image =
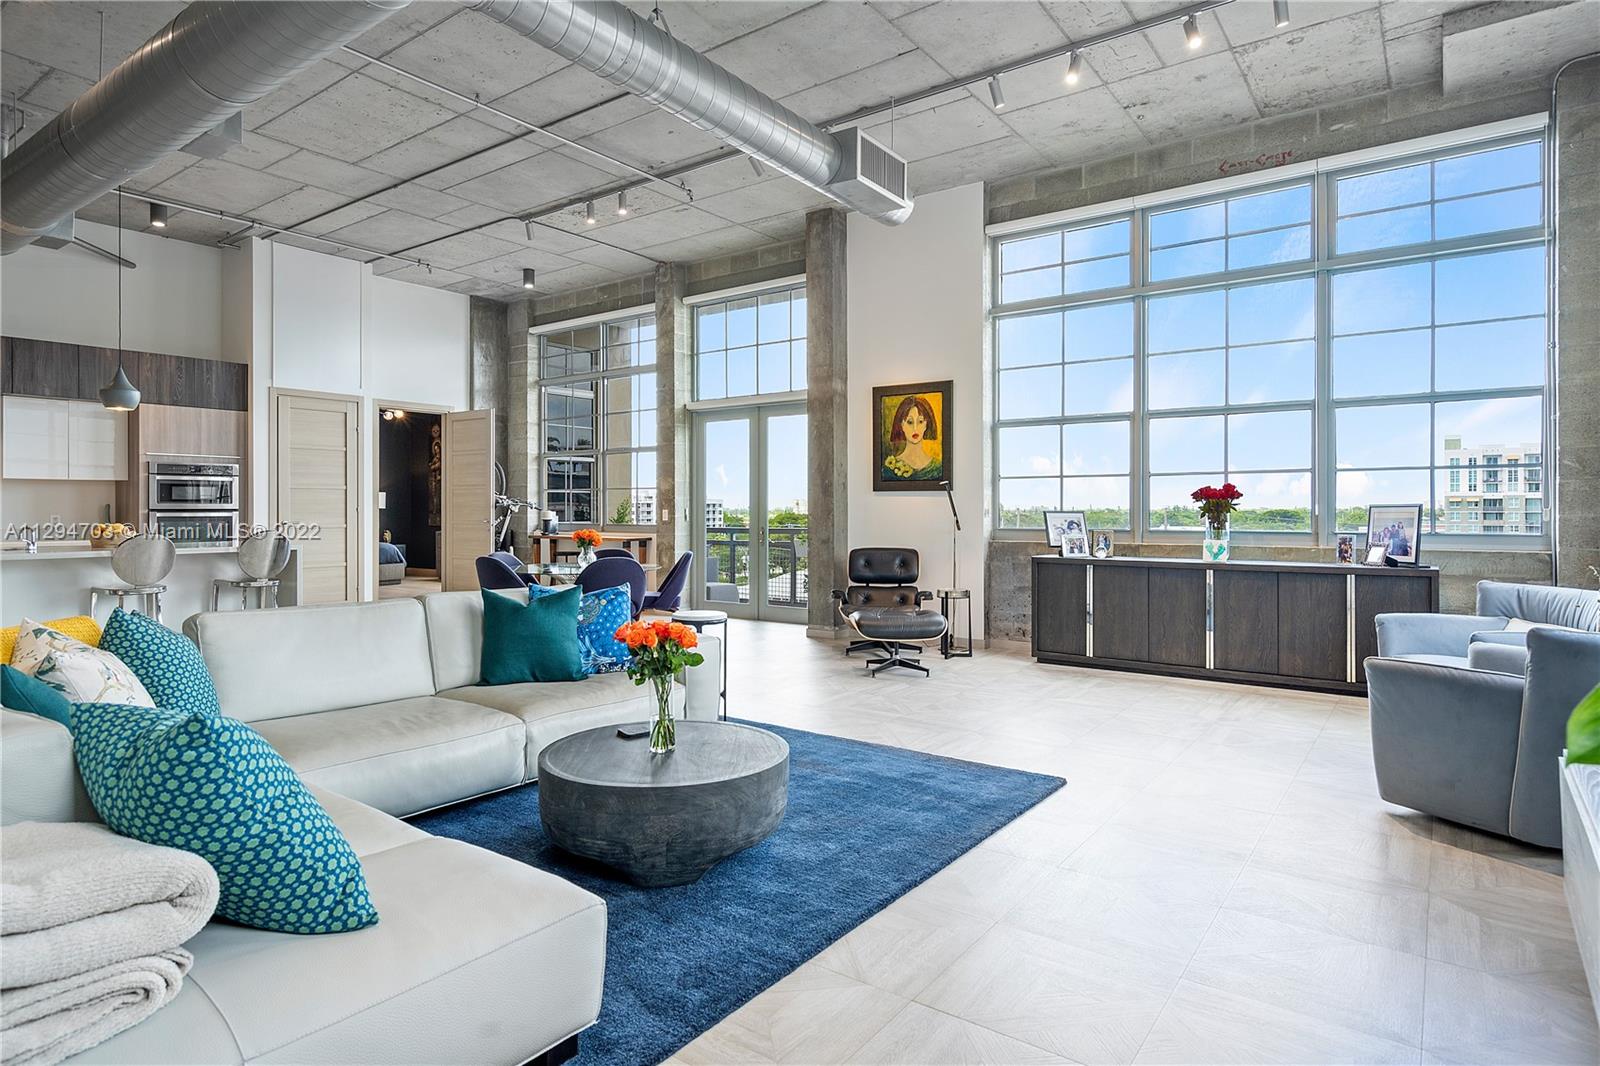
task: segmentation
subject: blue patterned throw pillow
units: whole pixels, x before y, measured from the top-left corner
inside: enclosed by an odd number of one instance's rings
[[[615,638],[615,631],[632,617],[631,589],[627,584],[583,594],[578,617],[578,637],[586,671],[591,674],[614,672],[625,669],[631,658],[627,645]]]
[[[626,644],[615,639],[616,630],[632,618],[631,587],[626,585],[583,593],[578,618],[578,638],[586,672],[590,674],[615,672],[625,669],[631,657]],[[539,585],[530,585],[529,597],[540,597],[550,595],[561,590]]]
[[[72,725],[77,763],[89,797],[106,825],[120,834],[149,843],[184,849],[205,858],[216,870],[222,887],[217,913],[243,925],[291,933],[326,933],[360,929],[378,921],[358,857],[340,831],[275,750],[245,723],[218,715],[111,704],[80,704],[74,707]]]
[[[193,642],[143,614],[128,612],[119,607],[112,612],[99,641],[99,648],[114,655],[130,668],[149,693],[157,707],[215,715],[222,713],[213,681],[199,650]]]

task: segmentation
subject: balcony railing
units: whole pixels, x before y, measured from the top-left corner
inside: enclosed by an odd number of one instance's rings
[[[748,603],[751,598],[751,531],[747,526],[707,526],[706,533],[707,556],[706,564],[707,599]],[[767,603],[774,606],[805,607],[808,603],[809,529],[805,526],[776,526],[769,529],[767,541]]]

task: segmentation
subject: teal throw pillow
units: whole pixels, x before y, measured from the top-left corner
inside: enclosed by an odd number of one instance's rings
[[[577,631],[585,668],[589,674],[615,672],[624,669],[632,659],[627,645],[615,638],[616,629],[632,619],[631,586],[625,585],[584,593],[579,608]]]
[[[56,721],[65,726],[71,726],[72,703],[60,690],[9,665],[0,666],[0,705],[15,710],[27,712]]]
[[[574,586],[546,595],[531,594],[527,604],[490,590],[482,590],[484,608],[480,684],[495,685],[528,682],[577,681],[586,677],[577,631],[577,624],[582,592]]]
[[[113,654],[131,669],[149,693],[157,707],[215,715],[222,713],[213,680],[197,646],[183,635],[142,614],[128,612],[119,607],[112,612],[99,641],[99,648]]]
[[[216,913],[243,925],[291,933],[326,933],[360,929],[378,920],[358,858],[344,836],[278,753],[245,723],[219,715],[88,702],[74,707],[72,728],[79,771],[93,805],[109,828],[137,840],[187,850],[207,860],[216,870],[222,888]]]

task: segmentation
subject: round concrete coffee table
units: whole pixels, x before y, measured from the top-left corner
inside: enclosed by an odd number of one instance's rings
[[[614,726],[591,729],[556,741],[541,752],[538,762],[539,816],[550,839],[566,851],[607,864],[646,888],[680,885],[695,881],[717,862],[764,839],[778,826],[786,809],[789,760],[788,743],[772,732],[736,723],[684,720],[677,722],[677,747],[670,754],[651,756],[647,737],[623,739]]]

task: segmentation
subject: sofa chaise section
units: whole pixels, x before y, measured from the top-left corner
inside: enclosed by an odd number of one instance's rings
[[[213,921],[186,944],[197,960],[176,1000],[143,1023],[70,1061],[77,1063],[515,1063],[527,1061],[591,1025],[598,1017],[603,981],[606,913],[603,900],[557,877],[460,841],[437,838],[348,797],[313,786],[313,791],[360,857],[381,921],[368,929],[340,934],[298,937]],[[0,712],[0,776],[6,783],[0,820],[92,820],[82,803],[69,732],[54,723],[7,709]]]

